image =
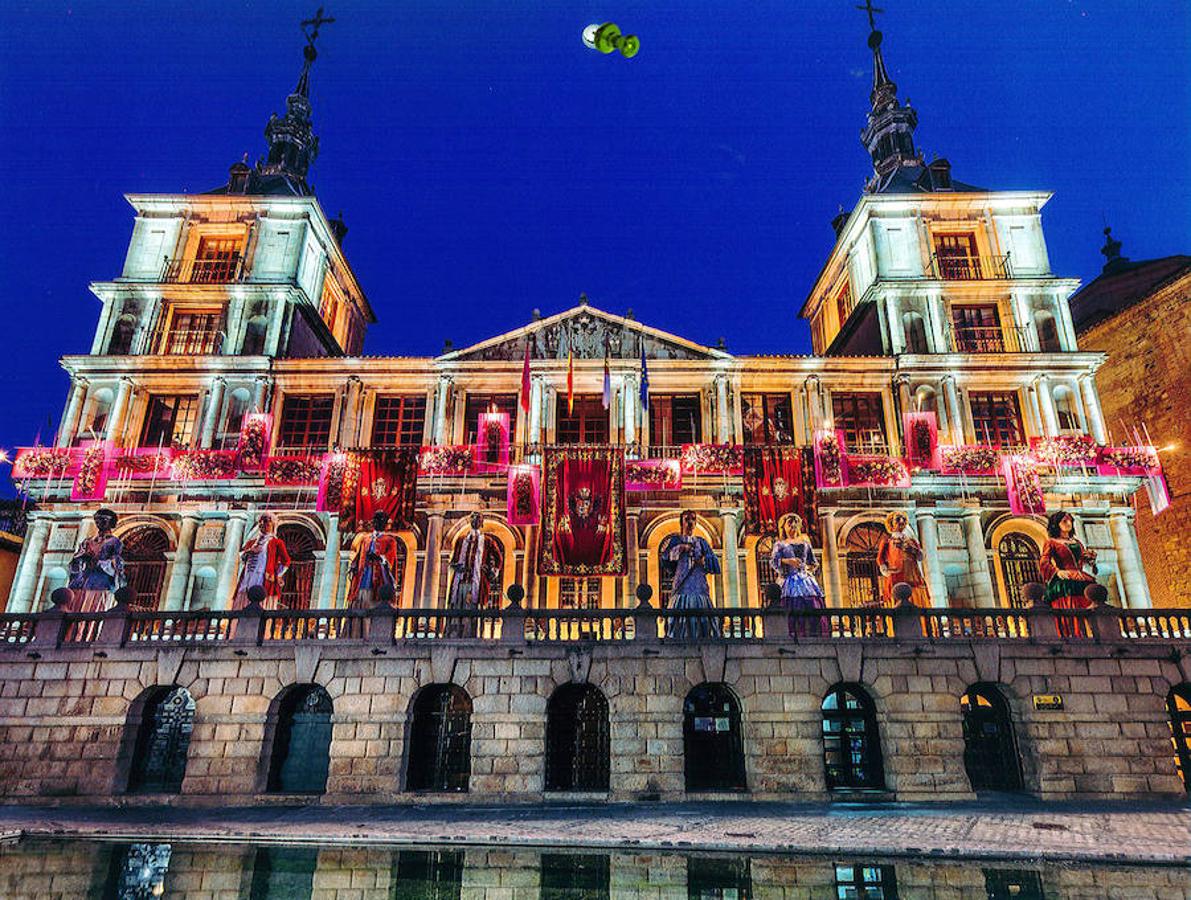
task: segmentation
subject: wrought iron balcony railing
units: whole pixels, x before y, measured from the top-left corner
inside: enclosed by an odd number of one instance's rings
[[[213,284],[232,283],[242,281],[248,274],[240,253],[225,257],[205,259],[165,259],[161,277],[161,282],[172,283]]]
[[[988,326],[960,325],[953,324],[950,329],[950,343],[953,352],[968,353],[1013,353],[1024,352],[1027,346],[1025,330],[1015,326],[1000,325]]]
[[[959,256],[941,255],[936,252],[931,258],[934,277],[941,280],[958,281],[1002,280],[1013,278],[1009,254],[998,256]]]

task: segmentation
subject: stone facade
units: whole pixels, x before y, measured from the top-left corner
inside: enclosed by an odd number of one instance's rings
[[[1165,703],[1170,687],[1188,680],[1187,664],[1169,645],[1108,646],[983,643],[826,642],[809,640],[796,644],[530,646],[511,655],[508,646],[446,642],[410,644],[365,654],[358,647],[308,644],[240,649],[233,646],[135,647],[113,650],[69,649],[5,653],[0,662],[0,790],[8,801],[214,804],[275,801],[264,793],[270,704],[287,685],[310,682],[324,686],[335,704],[326,803],[543,800],[546,704],[558,685],[588,681],[610,702],[611,800],[694,798],[684,791],[683,700],[693,685],[722,681],[739,699],[749,797],[822,800],[827,798],[819,705],[832,684],[859,683],[875,704],[889,798],[918,801],[973,798],[966,772],[959,697],[975,682],[995,682],[1009,703],[1027,793],[1046,799],[1129,799],[1182,796],[1184,789],[1175,770]],[[420,687],[448,682],[463,688],[473,701],[470,792],[464,794],[411,794],[404,791],[411,701]],[[187,689],[197,704],[182,792],[172,796],[124,794],[133,748],[126,724],[138,698],[155,685],[177,685]],[[1035,709],[1034,696],[1061,694],[1062,710]]]

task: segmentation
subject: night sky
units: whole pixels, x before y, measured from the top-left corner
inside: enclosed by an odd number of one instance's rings
[[[737,353],[807,353],[809,333],[795,315],[833,243],[830,218],[857,198],[871,167],[859,140],[872,79],[866,20],[850,0],[782,0],[778,2],[349,2],[326,0],[337,22],[324,28],[311,84],[321,153],[311,176],[327,214],[342,210],[350,230],[344,249],[380,318],[365,343],[371,355],[434,355],[449,337],[458,347],[569,307],[584,290],[595,305],[710,344],[722,336]],[[229,163],[264,153],[263,125],[297,81],[302,40],[298,24],[318,3],[37,2],[5,4],[0,33],[0,210],[5,226],[0,251],[8,355],[0,411],[0,447],[29,443],[61,414],[67,386],[57,356],[88,351],[99,308],[86,285],[118,276],[133,222],[124,192],[200,192],[224,183]],[[884,0],[885,52],[892,75],[920,113],[918,146],[951,160],[955,178],[989,188],[1053,190],[1043,218],[1055,273],[1089,279],[1098,273],[1105,217],[1134,260],[1191,251],[1191,6],[1185,0],[975,3],[935,0]],[[580,43],[582,26],[608,18],[641,37],[637,58],[602,57]]]

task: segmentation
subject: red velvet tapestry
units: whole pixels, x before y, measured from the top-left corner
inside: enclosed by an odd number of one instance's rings
[[[816,493],[812,451],[791,446],[758,446],[744,448],[743,481],[745,504],[745,529],[747,534],[760,535],[777,535],[780,521],[787,513],[797,513],[802,517],[808,533],[816,527],[815,497]]]
[[[345,492],[341,517],[341,529],[345,532],[368,528],[373,514],[380,509],[389,515],[391,529],[407,528],[412,523],[415,510],[418,467],[418,452],[413,448],[369,449],[349,451],[347,463],[356,473],[354,490]]]
[[[539,551],[539,574],[574,577],[627,575],[627,557],[625,543],[625,462],[622,450],[605,447],[574,446],[545,449],[543,456],[541,491],[541,539]]]

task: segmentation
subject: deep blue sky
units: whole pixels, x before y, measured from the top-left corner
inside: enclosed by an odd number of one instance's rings
[[[864,18],[851,0],[769,0],[765,2],[327,2],[338,23],[325,28],[311,88],[322,151],[312,178],[328,214],[342,210],[351,230],[344,248],[381,319],[365,343],[369,354],[435,354],[448,336],[459,346],[525,323],[536,306],[547,314],[567,307],[585,290],[594,304],[709,343],[722,336],[736,353],[806,352],[810,342],[796,312],[833,241],[828,220],[857,197],[870,167],[859,141],[871,76]],[[264,152],[263,124],[293,86],[301,64],[298,21],[318,3],[37,2],[6,4],[0,26],[0,256],[8,350],[0,410],[0,446],[30,443],[47,418],[61,415],[66,384],[56,357],[88,350],[98,308],[86,285],[119,274],[133,219],[122,193],[203,191],[223,182],[230,162]],[[952,161],[956,178],[991,188],[1054,190],[1044,219],[1054,271],[1087,279],[1098,273],[1105,215],[1134,259],[1191,251],[1191,6],[1183,0],[977,3],[936,0],[885,0],[885,48],[892,75],[920,112],[919,145]],[[641,36],[638,58],[603,57],[581,46],[581,26],[608,18]]]

